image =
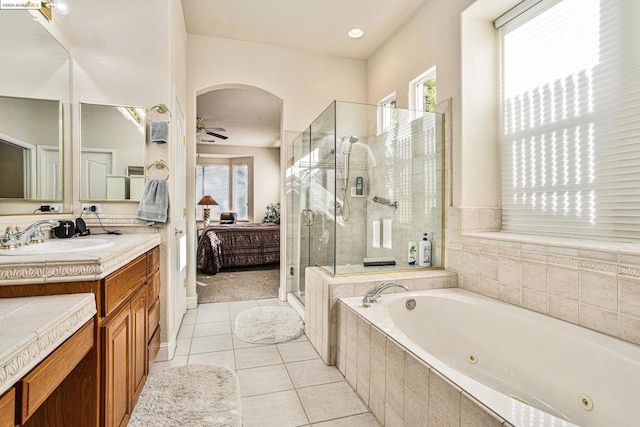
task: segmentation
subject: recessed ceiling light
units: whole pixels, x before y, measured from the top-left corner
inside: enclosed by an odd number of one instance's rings
[[[362,29],[358,28],[354,28],[350,30],[349,29],[348,36],[354,39],[356,39],[360,38],[364,35],[364,31]]]

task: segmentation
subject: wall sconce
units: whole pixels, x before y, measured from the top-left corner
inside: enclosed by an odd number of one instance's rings
[[[203,206],[203,211],[204,215],[203,219],[204,225],[205,227],[209,225],[210,223],[210,206],[214,205],[218,205],[218,203],[209,195],[204,195],[197,204]]]
[[[47,20],[52,21],[52,11],[55,10],[57,14],[63,15],[67,15],[69,12],[69,4],[67,0],[42,0],[40,12],[45,16]]]

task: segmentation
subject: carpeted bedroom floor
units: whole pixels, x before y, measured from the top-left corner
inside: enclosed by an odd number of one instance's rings
[[[241,270],[224,270],[215,275],[208,275],[198,274],[196,279],[197,283],[198,304],[209,303],[265,299],[278,297],[278,292],[280,279],[279,264],[272,265],[262,266]]]

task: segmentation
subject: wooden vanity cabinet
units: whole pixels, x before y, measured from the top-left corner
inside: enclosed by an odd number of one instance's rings
[[[0,398],[0,427],[15,427],[15,389],[11,388],[3,394]]]
[[[159,335],[159,248],[155,249],[137,258],[126,266],[104,279],[103,285],[105,290],[104,306],[105,318],[103,329],[103,350],[104,382],[103,386],[104,400],[104,426],[125,426],[146,381],[150,364],[157,353],[150,352],[150,331]],[[153,312],[152,316],[149,311],[157,307],[158,315]],[[149,298],[155,298],[154,304],[148,305]]]
[[[86,401],[92,401],[91,407],[82,409],[83,414],[82,421],[68,423],[46,422],[52,426],[126,426],[134,406],[147,378],[150,367],[158,352],[160,343],[160,271],[160,247],[155,247],[101,280],[0,286],[0,298],[36,296],[90,292],[94,293],[98,312],[92,333],[93,348],[74,373],[82,384],[81,388],[75,385],[70,387],[82,393]],[[57,391],[56,395],[46,401],[35,416],[29,420],[30,426],[46,425],[39,422],[41,412],[44,419],[61,405],[75,405],[59,396],[75,394],[66,388]],[[14,407],[12,392],[6,392],[0,399],[0,427],[4,427],[20,421],[6,418],[5,406]],[[20,406],[20,397],[14,400]],[[85,396],[96,396],[93,400]]]

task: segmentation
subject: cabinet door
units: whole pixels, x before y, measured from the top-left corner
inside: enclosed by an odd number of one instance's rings
[[[15,414],[16,410],[15,405],[15,389],[11,387],[5,394],[0,397],[0,427],[13,427],[15,424]]]
[[[133,329],[132,334],[132,365],[131,369],[132,381],[132,389],[133,403],[137,402],[137,398],[143,387],[146,380],[147,372],[147,345],[148,339],[147,328],[148,320],[146,299],[147,291],[144,286],[134,297],[131,302],[131,312]]]
[[[126,426],[131,412],[131,378],[129,374],[131,363],[132,324],[130,307],[128,303],[107,325],[103,327],[105,380],[104,388],[105,412],[105,426]]]

